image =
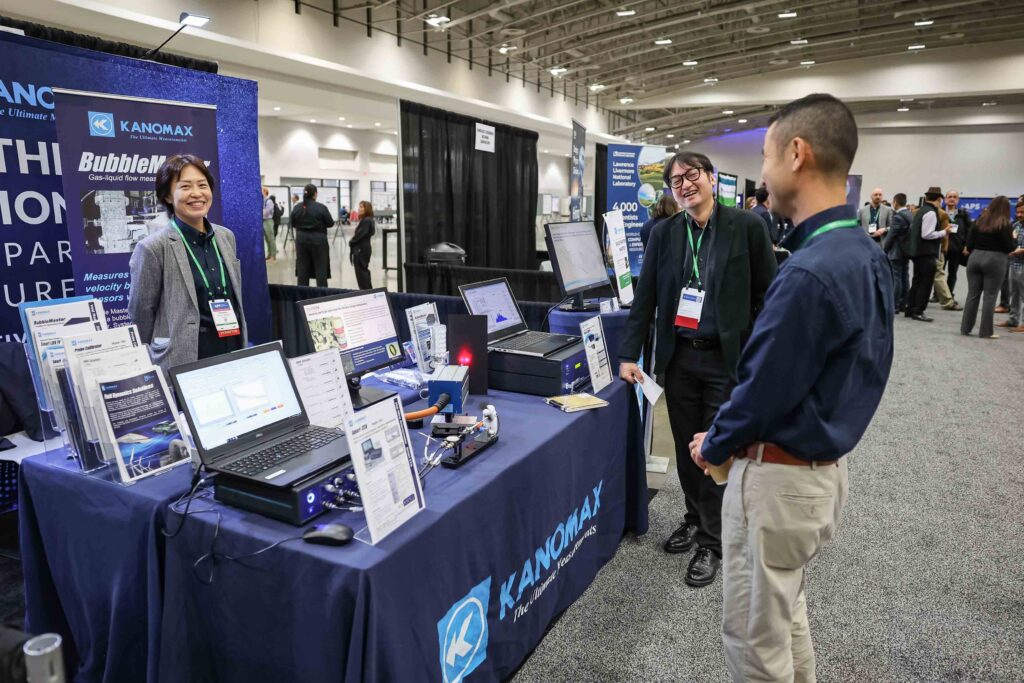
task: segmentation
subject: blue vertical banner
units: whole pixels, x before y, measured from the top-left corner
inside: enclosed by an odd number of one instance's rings
[[[163,101],[57,89],[54,93],[56,121],[60,149],[68,240],[71,252],[76,293],[103,300],[109,328],[131,323],[127,309],[130,282],[129,259],[139,241],[167,224],[168,217],[155,191],[155,175],[166,158],[186,152],[203,158],[215,179],[219,176],[215,105]],[[209,221],[222,223],[217,181]]]
[[[846,204],[856,208],[860,208],[860,200],[862,185],[862,175],[848,175],[846,186]]]
[[[585,164],[585,148],[586,130],[584,126],[573,119],[572,124],[570,182],[569,192],[570,214],[570,221],[582,221],[582,199],[584,195],[583,179]]]
[[[140,229],[135,225],[151,213],[149,200],[129,193],[123,200],[107,194],[86,201],[83,214],[81,197],[64,197],[63,172],[76,172],[77,165],[64,166],[58,139],[55,88],[106,93],[128,97],[216,104],[216,110],[205,110],[216,123],[213,153],[203,151],[221,164],[212,171],[219,184],[214,196],[220,208],[213,218],[233,231],[242,272],[242,287],[250,339],[258,343],[270,338],[270,314],[263,246],[257,125],[257,86],[255,82],[109,54],[0,31],[0,271],[0,341],[22,342],[23,334],[18,308],[21,303],[69,297],[77,293],[73,264],[74,240],[105,249],[96,230],[105,215],[121,211],[127,218],[129,234]],[[88,151],[87,142],[123,143],[120,129],[104,130],[106,117],[95,117],[96,130],[114,138],[90,134],[90,129],[73,124],[73,143]],[[141,190],[127,189],[128,193],[154,190],[152,183]],[[69,210],[82,222],[71,225]],[[106,108],[94,110],[99,114],[115,113]],[[93,221],[86,234],[86,218]],[[110,290],[95,293],[107,296]]]
[[[633,276],[638,276],[643,262],[643,247],[640,237],[640,228],[649,218],[653,206],[665,191],[663,171],[667,151],[662,147],[612,144],[608,146],[607,165],[607,186],[605,211],[621,210],[623,214],[631,272]]]
[[[738,176],[719,171],[717,174],[717,187],[718,201],[722,206],[737,207],[737,196]]]

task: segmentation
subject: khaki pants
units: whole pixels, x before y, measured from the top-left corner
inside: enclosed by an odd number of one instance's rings
[[[845,457],[837,465],[809,467],[764,463],[746,458],[737,460],[731,469],[723,503],[723,642],[727,666],[734,682],[773,681],[815,682],[815,657],[808,624],[804,588],[804,567],[834,535],[847,496],[848,476]]]
[[[936,264],[936,271],[933,284],[935,295],[941,307],[946,308],[951,307],[954,303],[954,299],[947,283],[946,274],[944,271],[945,261],[945,255],[940,251]]]

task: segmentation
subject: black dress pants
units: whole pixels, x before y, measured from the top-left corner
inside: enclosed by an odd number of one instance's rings
[[[665,388],[668,415],[674,439],[678,474],[684,495],[686,508],[684,520],[699,527],[696,540],[699,547],[709,549],[721,558],[721,508],[725,486],[719,486],[694,463],[689,452],[689,445],[695,433],[706,431],[710,426],[719,408],[728,398],[734,386],[723,357],[721,350],[695,350],[680,339],[666,371]]]
[[[305,234],[297,233],[295,244],[297,286],[308,286],[310,277],[315,277],[318,287],[327,287],[330,271],[330,249],[326,234]]]
[[[951,293],[955,300],[955,286],[957,282],[958,272],[963,259],[962,249],[954,253],[954,249],[951,245],[945,260],[947,270],[947,284]]]
[[[912,259],[913,265],[913,277],[907,304],[907,315],[922,315],[927,307],[934,282],[934,278],[936,271],[936,263],[937,257],[933,254],[923,256],[916,256]]]
[[[361,290],[372,289],[371,276],[369,266],[371,255],[371,248],[368,242],[365,244],[357,245],[351,248],[352,263],[355,271],[358,287]]]

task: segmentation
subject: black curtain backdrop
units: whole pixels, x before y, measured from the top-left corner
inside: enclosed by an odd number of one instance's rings
[[[407,101],[401,101],[403,200],[406,258],[409,263],[423,263],[429,246],[439,242],[452,242],[466,250],[468,266],[536,270],[539,265],[535,250],[535,226],[538,186],[537,133],[496,123],[484,121]],[[493,126],[495,130],[495,153],[475,150],[475,126],[478,122]]]
[[[126,57],[142,59],[151,48],[110,41],[96,37],[72,32],[11,18],[0,15],[0,25],[23,30],[26,36]],[[173,66],[218,74],[218,63],[161,52],[147,59]]]
[[[607,210],[607,160],[608,146],[597,142],[595,156],[595,174],[594,203],[593,214],[595,227],[600,237],[604,235],[603,215]]]

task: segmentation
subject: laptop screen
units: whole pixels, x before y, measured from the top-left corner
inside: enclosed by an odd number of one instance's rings
[[[272,429],[291,419],[302,416],[303,410],[294,388],[278,343],[218,357],[219,362],[174,374],[183,410],[188,414],[193,431],[193,436],[206,452],[236,442],[242,437]]]
[[[487,320],[488,341],[499,339],[515,332],[523,331],[527,329],[517,304],[506,279],[500,279],[459,287],[470,315],[485,315]]]

